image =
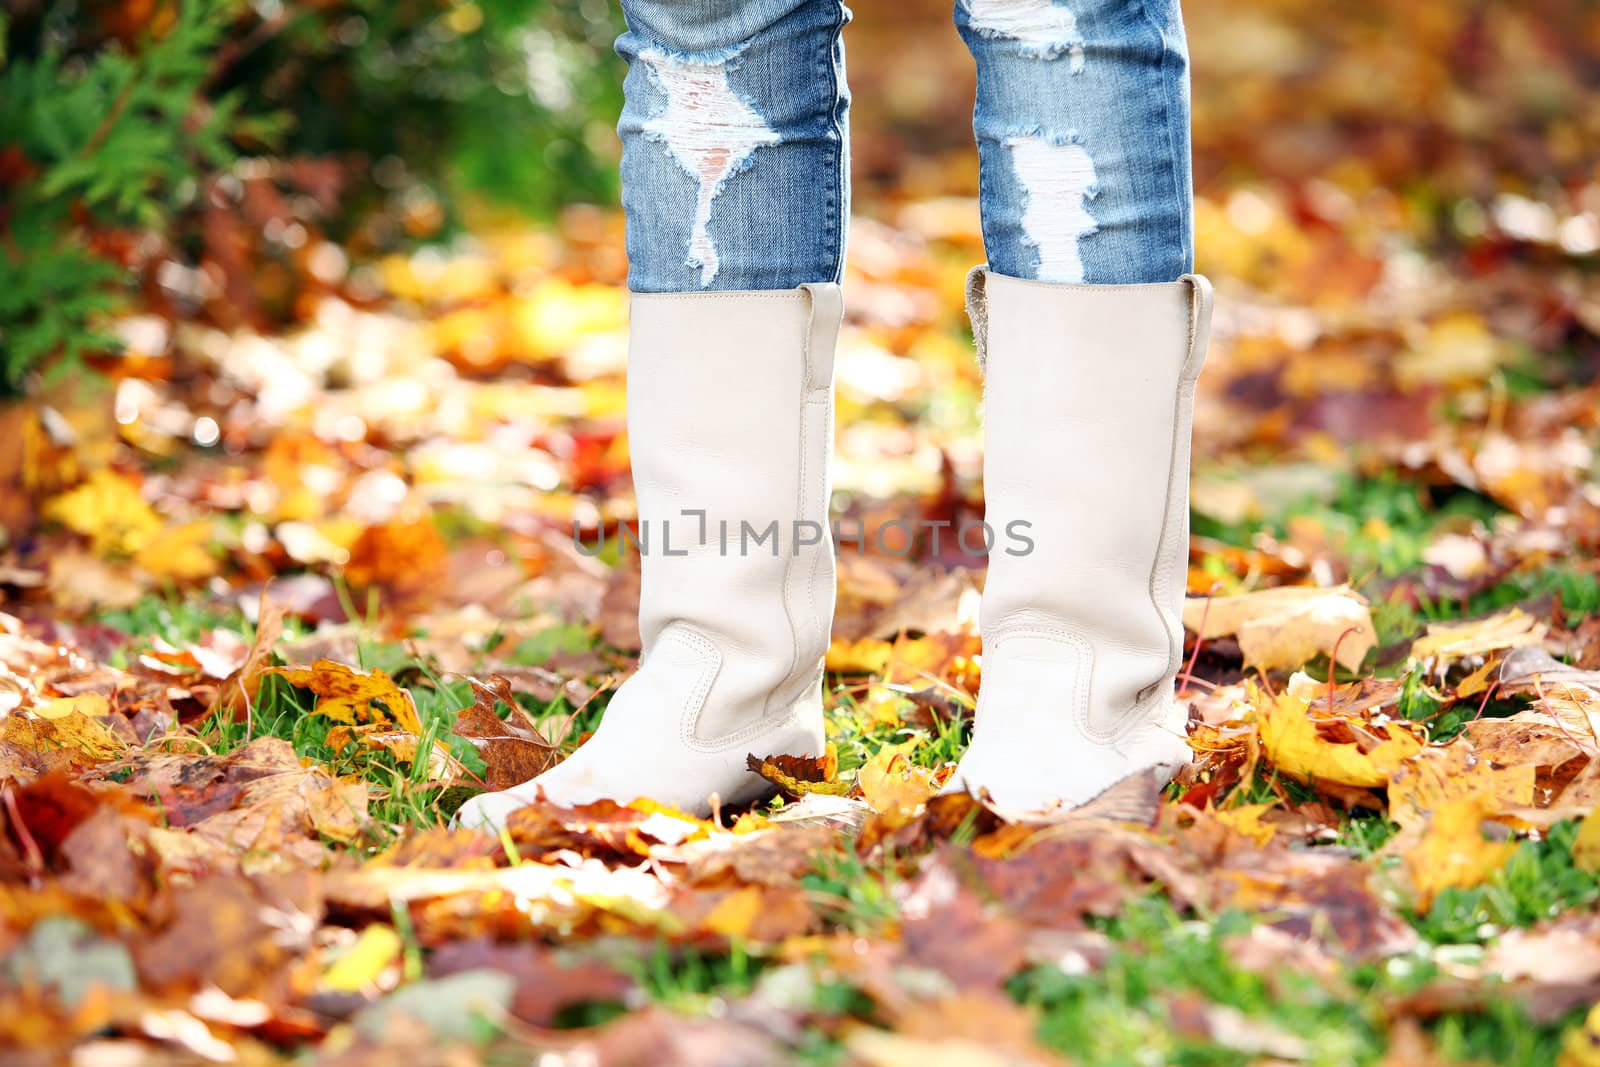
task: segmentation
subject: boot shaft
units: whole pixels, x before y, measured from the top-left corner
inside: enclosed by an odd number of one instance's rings
[[[839,286],[821,283],[789,291],[635,294],[632,298],[628,387],[629,440],[643,549],[640,621],[645,665],[665,636],[676,633],[688,647],[710,646],[721,660],[694,732],[706,744],[749,729],[749,708],[779,713],[816,681],[826,649],[834,602],[834,560],[828,522],[834,348],[841,314]]]
[[[1167,285],[1077,286],[1033,282],[991,274],[980,268],[969,279],[969,307],[985,371],[985,519],[996,534],[981,609],[986,668],[997,665],[1009,638],[1027,638],[1029,661],[1041,656],[1077,661],[1071,684],[1087,736],[1109,739],[1147,717],[1158,702],[1171,703],[1169,690],[1182,650],[1181,610],[1188,546],[1188,467],[1194,385],[1205,356],[1211,301],[1209,282],[1192,275]],[[1061,654],[1030,647],[1037,641],[1056,642]],[[1032,548],[1009,536],[1021,530]]]

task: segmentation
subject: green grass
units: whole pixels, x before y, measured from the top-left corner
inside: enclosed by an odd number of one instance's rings
[[[159,638],[178,649],[194,644],[209,631],[217,629],[239,631],[247,642],[253,637],[254,628],[236,608],[174,594],[163,595],[147,594],[131,607],[101,612],[95,618],[96,622],[130,636],[135,646],[133,655]],[[109,659],[111,665],[123,670],[128,666],[130,649],[116,649]]]
[[[839,760],[839,774],[842,780],[853,774],[885,745],[901,744],[914,739],[920,743],[908,756],[915,765],[935,769],[958,760],[970,740],[971,718],[969,714],[957,721],[938,721],[931,730],[902,723],[885,723],[861,704],[852,688],[835,679],[836,683],[828,712],[828,737],[836,744]],[[896,706],[899,713],[912,708],[910,699],[901,699]]]
[[[814,859],[812,870],[801,877],[801,885],[807,890],[813,906],[829,925],[861,934],[879,934],[898,917],[899,909],[890,892],[895,877],[888,862],[870,869],[852,847],[838,854],[820,854]]]
[[[1259,518],[1240,523],[1223,523],[1198,515],[1194,520],[1195,533],[1246,546],[1258,532],[1280,539],[1286,538],[1290,518],[1313,518],[1323,525],[1358,584],[1371,577],[1394,577],[1421,567],[1423,552],[1443,524],[1458,526],[1475,522],[1487,523],[1505,510],[1486,497],[1459,487],[1426,487],[1388,470],[1373,478],[1344,474],[1330,499],[1307,497],[1278,506]]]
[[[1253,920],[1239,913],[1227,913],[1208,923],[1184,919],[1162,898],[1145,898],[1102,927],[1116,944],[1100,972],[1073,975],[1051,966],[1036,967],[1011,980],[1012,996],[1040,1011],[1039,1039],[1084,1065],[1171,1064],[1199,1067],[1238,1067],[1262,1061],[1262,1055],[1175,1032],[1171,1010],[1174,998],[1188,994],[1241,1012],[1251,1020],[1304,1043],[1305,1063],[1335,1067],[1376,1062],[1386,1046],[1385,1004],[1442,976],[1441,969],[1424,956],[1347,969],[1342,979],[1330,981],[1280,967],[1262,974],[1237,967],[1227,946],[1229,935],[1246,933]],[[1447,1014],[1429,1027],[1446,1060],[1482,1059],[1487,1062],[1531,1067],[1553,1063],[1563,1026],[1581,1017],[1581,1011],[1558,1025],[1540,1026],[1529,1020],[1517,1006],[1504,998],[1491,1001],[1482,1011]]]

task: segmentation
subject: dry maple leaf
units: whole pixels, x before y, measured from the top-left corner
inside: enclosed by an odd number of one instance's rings
[[[961,883],[950,866],[948,856],[941,853],[923,864],[916,881],[906,888],[902,908],[901,935],[909,962],[941,972],[959,989],[999,990],[1001,985],[1025,965],[1025,932],[1011,916],[986,907],[977,892]]]
[[[348,666],[326,659],[319,659],[308,668],[278,667],[266,669],[261,673],[281,675],[292,685],[310,690],[320,698],[314,711],[337,721],[353,724],[391,719],[403,729],[414,734],[421,734],[422,728],[415,705],[408,691],[397,685],[382,669],[375,669],[369,674],[363,674]]]
[[[914,739],[898,745],[884,745],[859,770],[857,783],[864,800],[890,829],[907,824],[934,793],[934,771],[920,767],[910,761],[909,754],[920,742]]]
[[[1433,814],[1448,804],[1469,799],[1479,803],[1486,815],[1492,817],[1533,803],[1536,767],[1530,764],[1500,765],[1475,752],[1470,740],[1459,738],[1446,745],[1430,746],[1403,761],[1390,772],[1388,786],[1389,818],[1404,829],[1426,824]]]
[[[813,793],[844,796],[853,792],[853,783],[837,781],[838,761],[836,746],[829,742],[823,757],[803,757],[780,755],[759,758],[752,754],[747,757],[747,768],[776,785],[787,797],[796,798]]]
[[[1406,870],[1416,895],[1416,910],[1426,914],[1439,892],[1447,888],[1470,888],[1481,884],[1499,870],[1516,850],[1516,842],[1488,839],[1483,832],[1484,823],[1493,813],[1493,803],[1481,794],[1445,800],[1432,810],[1419,834],[1400,834],[1385,847],[1403,856]]]
[[[38,714],[33,708],[14,711],[0,723],[0,743],[44,757],[47,763],[95,764],[116,758],[125,751],[128,744],[110,728],[105,718],[79,710],[78,698],[64,704],[50,703],[45,706],[46,714]],[[99,708],[100,702],[91,701],[86,705],[93,711]]]
[[[675,893],[669,908],[670,914],[682,923],[685,930],[714,934],[730,940],[774,944],[816,932],[822,921],[811,903],[809,892],[797,886],[746,885],[733,888],[684,888]]]
[[[364,529],[351,546],[344,573],[350,583],[358,587],[382,585],[402,596],[418,595],[440,582],[448,566],[448,548],[430,518],[399,520]]]
[[[135,554],[153,541],[162,529],[161,519],[144,499],[138,487],[133,481],[107,469],[94,471],[80,486],[46,502],[42,510],[43,517],[60,522],[75,532],[90,537],[93,551],[104,556],[125,556]]]
[[[325,739],[328,746],[340,754],[354,745],[368,752],[376,751],[387,752],[401,765],[415,765],[422,745],[422,737],[393,727],[390,723],[369,723],[355,726],[342,725],[331,728]],[[434,743],[427,746],[427,781],[450,784],[465,779],[475,779],[461,762],[442,744]]]
[[[1390,772],[1405,758],[1421,750],[1423,742],[1409,724],[1392,720],[1384,722],[1356,717],[1317,715],[1310,711],[1306,701],[1287,692],[1266,701],[1256,712],[1259,733],[1268,761],[1281,772],[1302,782],[1322,782],[1362,788],[1376,788],[1387,784]]]
[[[512,694],[508,679],[496,674],[487,685],[475,679],[469,679],[475,698],[474,704],[458,713],[453,732],[473,743],[485,763],[484,783],[491,790],[501,790],[531,780],[561,761],[561,749],[550,742],[526,716]],[[506,704],[512,715],[504,720],[496,714],[497,702]]]

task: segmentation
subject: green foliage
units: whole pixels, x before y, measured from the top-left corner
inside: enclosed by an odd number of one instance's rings
[[[367,172],[358,176],[357,195],[411,197],[432,186],[451,205],[464,195],[481,195],[541,215],[573,201],[610,201],[616,181],[607,146],[621,105],[620,63],[609,52],[620,25],[612,5],[598,0],[564,4],[546,0],[481,0],[453,3],[442,0],[359,0],[335,5],[290,4],[277,32],[234,64],[220,85],[237,87],[248,113],[279,111],[294,116],[287,153],[308,156],[359,156]]]
[[[555,4],[550,0],[297,0],[251,5],[238,0],[167,0],[127,7],[71,0],[23,6],[0,26],[0,234],[0,394],[19,391],[29,371],[47,360],[115,350],[107,321],[160,258],[201,262],[215,240],[235,245],[226,265],[249,287],[264,220],[236,210],[219,224],[213,198],[238,186],[239,163],[275,182],[300,221],[315,222],[363,251],[450,231],[456,205],[483,198],[542,214],[574,200],[609,200],[614,193],[613,126],[620,101],[620,76],[608,50],[618,22],[606,3]],[[314,196],[294,187],[299,163],[321,166]],[[293,302],[282,302],[254,315],[289,311]]]
[[[132,52],[111,41],[90,55],[71,54],[61,41],[49,38],[36,55],[12,57],[0,73],[0,127],[8,131],[0,184],[6,195],[2,216],[7,233],[0,251],[0,392],[17,389],[27,368],[58,351],[72,357],[115,342],[97,327],[97,319],[115,308],[124,273],[113,252],[93,242],[96,235],[110,230],[165,226],[189,188],[189,173],[226,164],[232,154],[224,133],[235,114],[235,101],[225,94],[201,109],[196,102],[210,71],[210,57],[232,16],[232,4],[195,5],[162,36],[146,36]]]

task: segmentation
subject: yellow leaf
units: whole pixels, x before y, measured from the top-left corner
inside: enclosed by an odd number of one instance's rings
[[[1487,813],[1485,800],[1481,796],[1448,801],[1433,811],[1425,830],[1405,853],[1407,871],[1417,892],[1419,911],[1426,912],[1439,892],[1446,888],[1470,888],[1481,884],[1502,867],[1516,849],[1515,842],[1494,842],[1484,837],[1481,827]]]
[[[1320,653],[1332,657],[1337,649],[1337,662],[1348,670],[1355,671],[1378,640],[1366,599],[1342,585],[1336,588],[1280,587],[1236,595],[1188,599],[1183,608],[1183,625],[1204,639],[1226,636],[1236,636],[1246,664],[1264,671],[1299,668]]]
[[[719,900],[702,922],[706,929],[732,939],[742,939],[747,937],[763,906],[762,890],[756,886],[746,886]]]
[[[102,556],[125,556],[135,554],[153,541],[162,530],[163,522],[146,502],[133,482],[108,470],[95,471],[81,486],[48,501],[41,510],[44,517],[61,523],[75,532],[90,537],[93,550]]]
[[[1533,804],[1537,768],[1532,764],[1498,765],[1480,756],[1467,740],[1459,739],[1450,744],[1425,748],[1390,770],[1388,789],[1389,818],[1404,828],[1423,824],[1437,811],[1451,803],[1467,800],[1479,804],[1486,817]]]
[[[1372,742],[1367,751],[1354,741],[1330,740],[1320,733],[1305,700],[1285,692],[1258,710],[1258,730],[1269,761],[1280,771],[1300,781],[1320,781],[1373,789],[1387,783],[1391,769],[1423,748],[1421,739],[1400,723],[1390,722],[1386,724],[1334,717],[1329,723],[1345,725],[1353,735],[1357,730]]]
[[[1548,626],[1515,607],[1505,612],[1483,619],[1460,623],[1431,623],[1424,635],[1413,642],[1410,652],[1410,660],[1448,662],[1474,656],[1481,656],[1511,648],[1542,643]]]
[[[1583,1023],[1572,1026],[1564,1035],[1561,1055],[1557,1062],[1557,1067],[1600,1067],[1600,1003],[1596,1003],[1588,1013]]]
[[[1212,816],[1215,820],[1258,845],[1264,846],[1270,842],[1275,835],[1277,829],[1272,825],[1262,823],[1262,816],[1267,812],[1274,809],[1277,805],[1263,803],[1246,805],[1212,812]]]
[[[1596,807],[1581,823],[1572,848],[1572,856],[1574,864],[1578,869],[1592,873],[1600,872],[1600,807]]]
[[[596,284],[574,284],[558,277],[551,276],[533,286],[517,303],[515,313],[520,342],[527,350],[547,356],[561,355],[580,342],[597,334],[623,329],[627,320],[626,293],[619,287]]]
[[[863,638],[853,642],[837,638],[831,643],[826,656],[826,666],[828,670],[853,674],[879,674],[887,667],[894,647],[890,642],[871,638]]]
[[[368,807],[368,789],[365,781],[336,781],[326,789],[308,792],[305,796],[307,811],[312,827],[316,832],[333,841],[348,844],[356,840],[366,823]]]
[[[29,712],[13,712],[0,725],[0,743],[9,743],[27,751],[41,753],[53,749],[67,749],[92,762],[99,762],[117,757],[126,749],[124,743],[99,720],[74,708],[54,718],[40,718]]]
[[[96,718],[102,718],[109,713],[110,707],[108,698],[98,694],[87,693],[72,697],[59,697],[30,709],[32,713],[42,719],[57,720],[76,713]]]
[[[893,825],[904,825],[933,794],[933,771],[913,764],[908,755],[918,742],[913,740],[899,745],[885,745],[859,770],[858,783],[863,797],[871,808]]]
[[[174,581],[198,581],[214,575],[219,570],[219,562],[209,549],[214,531],[210,520],[199,520],[165,529],[135,554],[135,562],[140,569],[153,576]]]
[[[1428,383],[1472,383],[1484,381],[1496,370],[1503,357],[1503,346],[1490,330],[1482,316],[1474,311],[1457,311],[1442,316],[1412,339],[1412,346],[1394,360],[1394,373],[1402,389],[1409,391]]]
[[[421,735],[422,729],[415,705],[409,693],[395,683],[379,668],[367,675],[331,660],[321,659],[308,668],[272,668],[262,673],[282,675],[293,686],[309,689],[320,697],[316,712],[341,722],[352,723],[382,721],[388,716],[409,733]],[[387,712],[375,706],[372,701],[381,701]]]
[[[354,943],[333,961],[322,976],[320,984],[326,991],[357,994],[372,988],[384,972],[399,959],[403,948],[402,940],[391,927],[381,924],[373,924],[365,928]]]

